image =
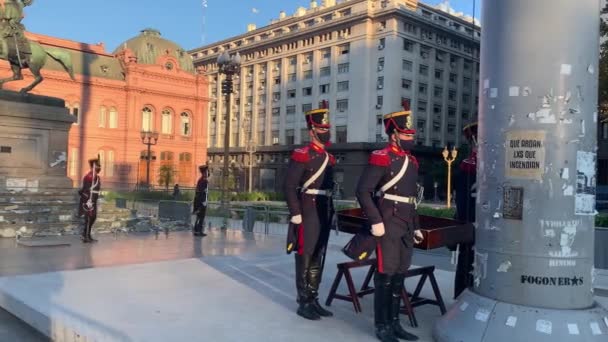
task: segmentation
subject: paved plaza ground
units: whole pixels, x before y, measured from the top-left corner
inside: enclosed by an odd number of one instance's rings
[[[194,238],[187,232],[164,234],[101,236],[99,244],[83,245],[74,237],[64,238],[73,243],[67,247],[16,247],[14,240],[0,240],[0,304],[58,340],[75,341],[74,330],[91,340],[100,341],[343,341],[375,341],[373,330],[372,295],[362,299],[363,313],[356,314],[351,303],[335,300],[330,308],[336,316],[317,322],[307,321],[296,315],[293,257],[284,254],[284,236],[247,233],[236,230],[215,230],[205,238]],[[432,253],[418,251],[414,259],[414,265],[437,265],[436,275],[447,306],[451,304],[453,274],[447,251],[439,250]],[[7,312],[0,310],[0,341],[49,341],[45,337]],[[321,302],[325,300],[336,272],[336,264],[347,260],[340,250],[350,236],[343,234],[337,236],[332,234],[321,291]],[[431,341],[431,327],[440,314],[438,307],[424,306],[416,309],[419,327],[415,329],[409,327],[405,315],[402,321],[404,326],[421,337],[421,341]],[[365,269],[354,270],[354,281],[359,284],[363,281]],[[422,294],[431,297],[431,289],[428,285]],[[407,281],[407,288],[413,288],[415,280]],[[342,286],[340,292],[346,292],[346,287]]]

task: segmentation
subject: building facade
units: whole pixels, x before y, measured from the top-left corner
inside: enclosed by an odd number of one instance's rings
[[[201,67],[209,78],[209,162],[212,169],[220,170],[223,161],[222,150],[226,120],[231,126],[231,162],[240,184],[244,185],[249,181],[242,170],[255,169],[251,180],[256,188],[268,191],[280,189],[289,153],[293,147],[308,142],[303,112],[318,107],[320,102],[328,100],[332,124],[333,150],[344,167],[338,167],[337,179],[347,197],[352,195],[352,189],[371,149],[376,148],[387,140],[382,124],[382,115],[399,110],[404,100],[410,101],[417,130],[418,154],[440,158],[437,148],[462,145],[461,128],[477,117],[480,30],[471,19],[452,12],[444,5],[436,8],[411,0],[350,0],[346,1],[311,1],[309,8],[298,8],[292,16],[283,13],[268,26],[257,29],[251,25],[244,34],[190,51],[196,66]],[[239,52],[243,62],[240,77],[235,83],[236,92],[230,107],[230,117],[226,118],[227,107],[221,93],[221,81],[216,60],[221,51]]]
[[[36,34],[28,34],[29,38],[42,44],[44,48],[65,50],[71,54],[77,81],[72,81],[61,65],[49,58],[43,71],[44,81],[31,93],[64,99],[71,114],[78,117],[69,134],[69,149],[67,159],[67,170],[76,187],[88,167],[87,160],[98,155],[101,159],[104,189],[116,188],[129,189],[146,182],[148,158],[150,159],[150,183],[154,186],[159,186],[161,166],[166,174],[171,173],[172,182],[185,186],[194,186],[197,176],[197,166],[206,162],[208,90],[207,77],[197,74],[191,59],[187,52],[176,44],[161,37],[160,32],[148,28],[139,35],[127,41],[112,53],[107,52],[102,44],[92,45]],[[159,132],[159,138],[148,156],[147,146],[142,144],[141,131]],[[16,91],[33,80],[29,71],[24,71],[25,80],[6,84],[6,88]],[[8,64],[1,64],[0,74],[7,76],[10,72]]]

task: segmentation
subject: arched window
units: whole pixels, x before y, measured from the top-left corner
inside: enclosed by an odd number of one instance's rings
[[[172,128],[172,120],[173,114],[170,109],[166,109],[162,111],[161,130],[162,134],[165,134],[170,135],[173,133]]]
[[[153,110],[148,107],[144,107],[142,111],[142,131],[146,132],[150,132],[153,131]]]
[[[99,117],[98,127],[103,128],[107,127],[106,126],[107,116],[107,109],[105,106],[101,106],[100,108]]]
[[[190,136],[191,132],[191,119],[189,113],[185,112],[182,112],[180,118],[181,116],[181,135],[184,136]]]
[[[165,152],[161,152],[161,164],[164,165],[172,165],[173,163],[174,157],[174,153],[169,151],[163,151]]]
[[[114,129],[118,128],[118,115],[117,110],[115,107],[111,107],[109,111],[109,128]]]
[[[192,175],[193,171],[192,156],[191,154],[186,152],[179,155],[179,184],[190,185],[192,182]]]
[[[113,177],[114,175],[114,168],[115,160],[114,151],[112,150],[105,150],[103,149],[98,152],[99,153],[101,168],[101,176],[104,177]]]

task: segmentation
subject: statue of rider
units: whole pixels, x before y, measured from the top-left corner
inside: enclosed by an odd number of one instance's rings
[[[10,61],[23,65],[23,61],[26,61],[31,53],[31,49],[28,40],[25,36],[25,27],[21,22],[24,17],[24,8],[32,4],[34,0],[0,0],[0,32],[1,54],[7,56]]]

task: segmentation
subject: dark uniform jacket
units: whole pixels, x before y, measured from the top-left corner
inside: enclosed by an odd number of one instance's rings
[[[83,179],[82,183],[82,187],[78,192],[80,196],[79,211],[79,216],[85,215],[85,210],[84,206],[92,196],[93,207],[93,211],[96,212],[97,208],[97,203],[99,196],[99,192],[101,187],[101,183],[100,178],[97,174],[95,177],[95,186],[91,190],[93,183],[93,173],[91,170]]]
[[[323,200],[325,196],[303,196],[300,192],[301,188],[307,180],[311,178],[321,167],[327,154],[329,159],[325,171],[307,189],[314,189],[332,191],[334,185],[333,178],[333,168],[335,165],[335,158],[324,149],[312,143],[310,145],[293,151],[288,169],[285,186],[286,192],[286,200],[291,216],[301,215],[304,208],[312,208],[314,203],[319,200]]]
[[[195,196],[193,203],[193,211],[196,212],[203,207],[207,206],[206,205],[207,200],[208,196],[208,182],[206,178],[202,177],[198,180],[197,184]]]
[[[366,214],[371,225],[384,222],[386,227],[388,222],[399,222],[392,219],[397,218],[401,221],[407,222],[409,227],[418,227],[418,218],[414,204],[403,203],[377,197],[376,193],[387,183],[397,175],[402,168],[406,154],[409,159],[409,165],[403,177],[392,187],[386,190],[386,194],[391,194],[404,197],[417,197],[418,163],[414,156],[402,151],[394,146],[390,145],[383,149],[372,152],[368,165],[360,178],[357,188],[357,197],[363,210]],[[413,236],[413,231],[407,232],[408,237]]]
[[[466,222],[475,222],[475,213],[476,199],[473,194],[477,192],[473,187],[476,182],[476,155],[474,154],[468,158],[463,160],[460,165],[455,179],[456,201],[456,205],[457,209],[456,214],[456,219]]]

